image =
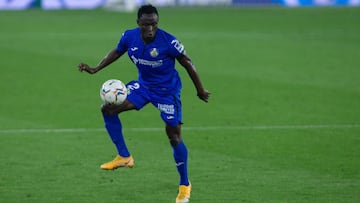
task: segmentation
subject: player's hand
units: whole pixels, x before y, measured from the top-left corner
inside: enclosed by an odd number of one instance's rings
[[[200,99],[206,102],[208,102],[208,100],[210,96],[211,93],[207,90],[203,90],[199,92],[198,91],[197,95]]]
[[[93,74],[97,72],[96,68],[91,68],[89,65],[82,63],[81,62],[78,66],[79,71],[81,72],[85,71],[89,73],[89,74]]]

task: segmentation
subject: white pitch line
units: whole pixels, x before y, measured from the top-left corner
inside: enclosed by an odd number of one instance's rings
[[[223,130],[221,131],[234,130],[271,130],[276,129],[280,130],[303,129],[345,129],[360,128],[360,124],[324,124],[322,125],[268,125],[246,126],[215,126],[193,127],[183,127],[182,130],[187,131],[216,131]],[[0,134],[16,134],[21,133],[19,134],[50,133],[78,133],[101,132],[105,132],[105,128],[60,128],[58,129],[0,129]],[[124,128],[124,131],[143,131],[141,132],[148,131],[164,131],[164,128]]]

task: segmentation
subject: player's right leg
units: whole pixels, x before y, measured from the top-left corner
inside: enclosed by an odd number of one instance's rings
[[[110,137],[117,149],[118,154],[112,161],[105,163],[100,166],[102,169],[109,170],[115,169],[121,167],[134,167],[134,160],[127,148],[122,131],[122,124],[118,115],[119,113],[130,110],[136,109],[138,110],[148,103],[147,99],[144,95],[142,89],[136,81],[131,81],[128,85],[129,92],[131,92],[127,97],[127,99],[122,104],[118,106],[104,105],[101,108],[102,113],[107,131]]]
[[[113,160],[103,164],[99,167],[105,170],[112,170],[121,167],[134,167],[134,159],[130,154],[126,145],[124,137],[122,131],[122,124],[117,113],[128,110],[135,109],[135,106],[131,103],[125,99],[124,103],[119,106],[103,105],[101,109],[106,129],[112,141],[116,147],[118,154]]]

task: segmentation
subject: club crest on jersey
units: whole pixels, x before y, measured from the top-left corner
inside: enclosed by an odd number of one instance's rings
[[[156,48],[152,48],[150,52],[150,55],[153,57],[157,57],[159,54],[157,49]]]

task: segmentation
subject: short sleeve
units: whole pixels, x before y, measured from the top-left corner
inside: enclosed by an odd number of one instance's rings
[[[117,45],[117,51],[122,54],[124,54],[127,50],[128,49],[127,40],[126,32],[124,32]]]
[[[177,57],[182,54],[185,54],[185,49],[183,44],[175,38],[173,38],[170,42],[170,52],[171,56],[176,57]]]

